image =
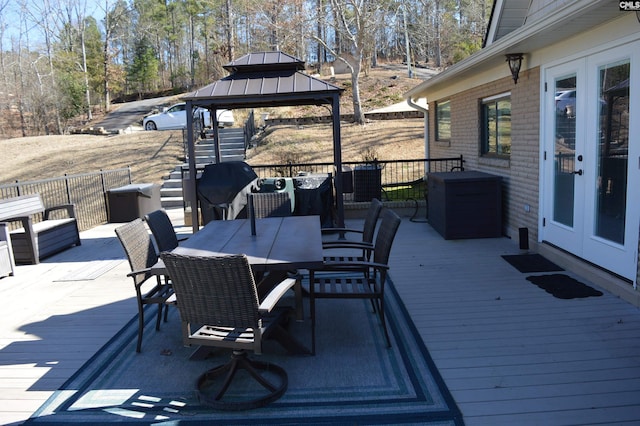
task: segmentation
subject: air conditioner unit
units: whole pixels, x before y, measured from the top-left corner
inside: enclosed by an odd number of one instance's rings
[[[291,210],[293,213],[295,206],[295,191],[294,180],[291,178],[276,177],[278,178],[264,178],[259,180],[259,192],[267,193],[272,192],[288,192],[291,200]]]

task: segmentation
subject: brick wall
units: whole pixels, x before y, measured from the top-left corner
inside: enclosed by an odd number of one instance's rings
[[[529,242],[533,249],[538,237],[539,198],[538,196],[540,143],[539,139],[540,101],[539,97],[540,79],[540,68],[521,71],[518,83],[514,84],[511,78],[505,78],[455,94],[449,98],[451,102],[451,141],[435,141],[435,113],[429,115],[429,126],[430,154],[432,158],[456,156],[462,154],[465,160],[465,169],[476,170],[503,176],[503,231],[506,236],[518,239],[518,228],[529,228]],[[512,151],[509,159],[481,158],[479,154],[480,145],[480,103],[483,98],[507,92],[511,92],[512,114]],[[429,109],[435,112],[435,102],[430,102]]]

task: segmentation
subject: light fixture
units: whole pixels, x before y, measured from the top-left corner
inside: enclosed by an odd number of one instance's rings
[[[511,54],[506,54],[506,62],[507,60],[515,85],[518,79],[523,57],[523,53],[513,53]]]

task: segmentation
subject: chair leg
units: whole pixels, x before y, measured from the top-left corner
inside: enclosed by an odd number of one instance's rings
[[[302,285],[301,281],[303,280],[299,277],[296,277],[296,282],[293,289],[294,291],[296,309],[295,307],[296,315],[296,320],[300,322],[304,320],[304,308],[303,304]]]
[[[158,303],[158,312],[156,320],[156,331],[159,331],[162,318],[163,308],[164,303]]]
[[[251,360],[245,350],[234,350],[231,360],[226,364],[207,371],[197,379],[197,391],[199,402],[224,410],[243,410],[256,408],[264,406],[280,398],[288,388],[288,378],[285,370],[274,364]],[[268,392],[251,400],[242,400],[234,399],[222,400],[236,374],[239,369],[244,370]],[[212,387],[218,377],[225,376],[221,386],[212,392],[213,396],[205,390]],[[265,377],[260,371],[268,371],[274,375],[275,383]]]
[[[391,346],[390,338],[388,332],[385,319],[384,306],[384,300],[382,296],[380,299],[377,299],[378,305],[378,311],[384,333],[387,343],[387,347],[390,348]]]
[[[164,310],[164,314],[163,318],[164,322],[167,322],[168,320],[168,313],[169,305],[165,303],[161,303],[160,305]]]
[[[311,344],[312,346],[311,351],[311,355],[315,355],[315,302],[314,279],[314,272],[310,270],[309,277],[309,298],[310,308],[311,330]]]
[[[138,324],[138,336],[137,341],[136,352],[139,353],[141,352],[141,348],[143,335],[144,327],[144,310],[142,306],[139,307]]]

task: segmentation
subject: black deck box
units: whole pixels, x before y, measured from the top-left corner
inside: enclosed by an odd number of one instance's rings
[[[431,173],[427,174],[428,188],[428,218],[430,225],[446,239],[459,239],[500,237],[502,233],[502,222],[501,177],[477,171],[464,171],[460,172],[445,172]]]
[[[109,190],[107,193],[108,203],[108,222],[113,223],[128,222],[138,218],[144,218],[144,215],[161,208],[160,185],[148,183],[141,183],[137,184],[131,184]]]

